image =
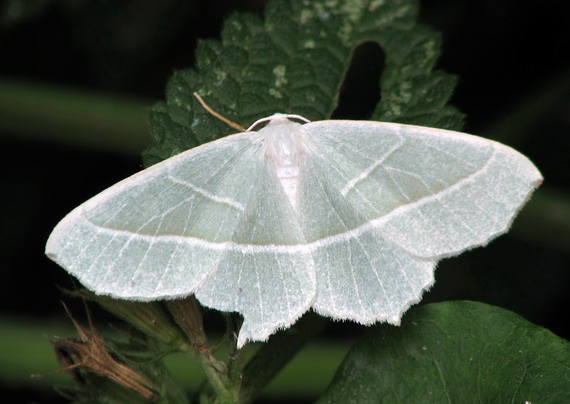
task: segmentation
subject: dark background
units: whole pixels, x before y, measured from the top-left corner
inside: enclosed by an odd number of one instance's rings
[[[570,191],[570,45],[569,22],[565,1],[524,2],[513,0],[494,1],[423,0],[420,20],[441,33],[444,39],[443,51],[438,67],[460,78],[452,103],[466,114],[465,132],[501,139],[528,156],[544,174],[545,182],[512,231],[483,249],[477,249],[442,263],[436,273],[437,282],[424,301],[459,299],[476,300],[508,308],[568,339],[567,293],[570,277]],[[131,97],[149,105],[163,98],[164,84],[173,71],[194,66],[194,48],[199,38],[217,38],[224,17],[236,10],[262,14],[264,1],[80,1],[34,0],[26,7],[19,1],[0,2],[0,81],[46,84],[117,97]],[[44,244],[53,226],[73,207],[142,167],[138,155],[107,147],[97,149],[70,145],[38,130],[32,134],[4,127],[0,119],[1,186],[0,211],[0,259],[3,277],[0,286],[1,315],[41,320],[64,316],[60,302],[61,294],[56,285],[71,287],[70,276],[43,256]],[[51,402],[56,396],[5,387],[22,402]],[[361,332],[362,327],[336,323],[327,328],[325,338],[341,338]],[[363,82],[374,84],[374,78],[362,77]]]

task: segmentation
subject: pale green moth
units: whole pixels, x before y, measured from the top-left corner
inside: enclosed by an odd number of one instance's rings
[[[277,330],[289,327],[310,308],[325,316],[368,324],[378,322],[399,323],[404,312],[433,284],[436,261],[486,243],[508,230],[513,218],[542,180],[540,172],[525,156],[500,143],[467,134],[425,127],[367,121],[329,120],[312,122],[295,115],[276,114],[258,121],[248,131],[216,140],[177,155],[125,179],[77,207],[56,226],[47,242],[46,254],[96,293],[126,299],[145,301],[195,295],[203,305],[219,310],[239,312],[245,318],[237,340],[240,348],[248,341],[264,341]],[[258,131],[251,130],[263,122],[269,123]]]

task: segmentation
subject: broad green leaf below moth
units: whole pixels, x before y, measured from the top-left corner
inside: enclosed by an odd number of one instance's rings
[[[97,294],[142,301],[179,298],[193,293],[203,305],[219,310],[238,312],[245,318],[237,340],[240,348],[248,341],[263,341],[279,329],[290,327],[308,309],[335,319],[352,320],[366,325],[381,321],[399,325],[403,313],[433,284],[436,261],[486,243],[507,231],[514,217],[543,179],[537,169],[526,157],[501,143],[462,133],[426,127],[368,121],[330,120],[310,122],[300,116],[276,114],[256,122],[249,130],[193,148],[148,168],[116,184],[73,210],[54,229],[47,243],[46,254]],[[261,121],[269,124],[254,132]]]

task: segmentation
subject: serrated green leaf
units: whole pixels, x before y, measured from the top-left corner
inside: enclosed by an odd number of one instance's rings
[[[231,120],[245,126],[258,119],[277,112],[300,114],[312,120],[328,119],[337,106],[339,93],[354,50],[360,44],[367,41],[376,41],[385,51],[385,66],[380,82],[382,97],[371,119],[454,129],[460,129],[463,115],[447,104],[455,84],[455,79],[446,73],[432,70],[440,53],[440,37],[431,30],[417,24],[418,0],[355,1],[347,0],[278,0],[269,3],[263,19],[247,14],[235,14],[226,20],[221,35],[221,41],[209,40],[200,42],[196,52],[196,70],[189,69],[176,72],[168,82],[165,102],[156,105],[151,115],[152,132],[157,145],[146,152],[145,161],[147,166],[197,145],[236,131],[214,117],[202,108],[192,94],[197,91],[214,110]]]
[[[325,394],[318,403],[556,403],[570,402],[570,346],[567,341],[507,310],[480,303],[462,301],[426,305],[412,310],[407,314],[401,327],[379,326],[366,338],[358,342],[350,351]]]

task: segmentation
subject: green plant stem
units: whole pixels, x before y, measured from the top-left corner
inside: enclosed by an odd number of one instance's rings
[[[193,295],[186,297],[187,298],[166,301],[166,305],[178,325],[185,333],[189,341],[192,348],[192,352],[200,363],[212,388],[216,395],[217,399],[223,402],[235,402],[234,398],[236,394],[232,392],[228,377],[228,371],[225,363],[216,359],[211,352],[204,329],[200,307]]]
[[[3,135],[13,135],[41,140],[47,140],[103,150],[117,151],[129,154],[138,155],[151,144],[150,129],[147,121],[151,101],[115,96],[103,95],[42,84],[10,81],[0,78],[0,130]]]

